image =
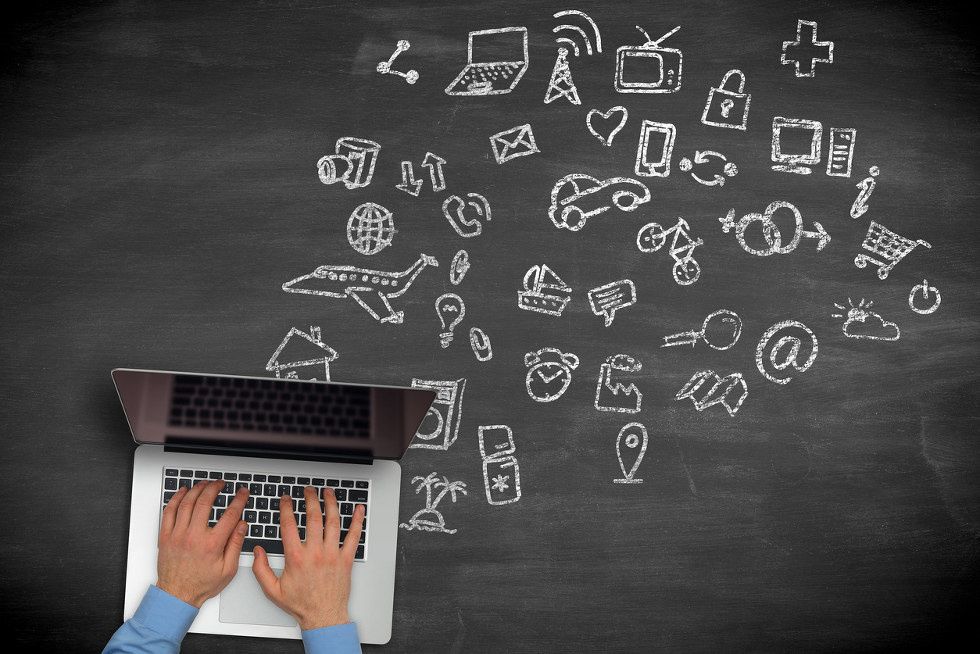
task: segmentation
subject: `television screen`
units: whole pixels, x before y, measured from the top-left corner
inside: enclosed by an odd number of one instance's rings
[[[663,59],[658,53],[640,51],[623,53],[621,78],[623,86],[639,86],[648,88],[660,86],[663,78]]]

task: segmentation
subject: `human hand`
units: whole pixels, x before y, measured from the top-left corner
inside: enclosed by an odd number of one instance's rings
[[[290,498],[284,495],[280,500],[280,529],[285,557],[285,566],[281,577],[277,577],[269,565],[267,553],[258,545],[254,550],[253,572],[266,595],[272,602],[295,617],[303,630],[315,629],[349,622],[348,609],[352,566],[361,534],[365,508],[358,504],[354,510],[351,526],[342,546],[338,545],[340,534],[340,518],[338,506],[332,489],[323,489],[323,500],[326,510],[325,522],[315,490],[308,485],[305,489],[306,515],[306,542],[300,540]]]
[[[215,500],[225,482],[216,479],[209,482],[196,484],[190,489],[181,487],[164,508],[158,546],[158,587],[176,597],[199,608],[206,600],[219,594],[230,582],[238,570],[238,561],[248,525],[241,518],[248,498],[248,488],[239,488],[233,500],[215,526],[209,528],[208,523]]]

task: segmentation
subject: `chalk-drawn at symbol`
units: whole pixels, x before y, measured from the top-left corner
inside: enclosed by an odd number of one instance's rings
[[[869,176],[856,184],[859,192],[850,210],[850,215],[852,219],[856,219],[862,216],[868,209],[868,203],[872,194],[876,187],[876,179],[880,172],[879,166],[875,165],[869,168]]]
[[[644,457],[648,444],[648,433],[646,428],[642,423],[634,422],[624,425],[619,431],[616,442],[616,450],[617,458],[623,477],[613,480],[613,483],[626,484],[636,484],[643,483],[643,479],[634,477]]]
[[[522,309],[554,316],[560,317],[570,301],[572,289],[549,267],[545,264],[533,266],[526,272],[523,281],[524,290],[518,291],[518,307]]]
[[[557,348],[547,347],[526,354],[524,361],[528,369],[526,376],[526,389],[530,398],[537,402],[551,402],[560,398],[567,389],[571,382],[572,371],[578,367],[579,359],[575,354],[563,352]]]
[[[411,387],[436,392],[436,399],[432,402],[415,435],[410,447],[420,449],[447,450],[457,440],[462,413],[462,401],[466,383],[465,377],[455,380],[426,380],[413,378]]]
[[[374,255],[390,245],[396,232],[392,214],[387,208],[372,202],[366,202],[355,208],[349,218],[347,225],[347,239],[351,247],[356,251],[364,255]]]
[[[907,255],[918,245],[931,249],[931,245],[922,239],[914,241],[891,231],[875,221],[871,221],[865,238],[861,247],[875,255],[858,254],[854,261],[856,267],[865,268],[869,262],[878,266],[877,276],[882,280],[886,279],[890,271]]]
[[[681,89],[682,73],[682,52],[677,49],[661,47],[661,43],[678,31],[680,26],[676,27],[656,40],[651,39],[645,30],[636,26],[646,39],[645,44],[638,46],[621,46],[617,51],[614,85],[616,91],[622,93],[672,93]]]
[[[822,63],[833,64],[834,41],[817,41],[817,22],[798,19],[797,24],[796,41],[783,41],[780,63],[784,65],[795,65],[795,77],[814,77],[816,72],[816,63]]]
[[[719,404],[725,408],[730,416],[735,416],[748,394],[747,385],[741,373],[734,373],[721,377],[711,370],[704,370],[695,373],[685,385],[675,396],[675,400],[690,398],[698,412],[702,411],[712,406]]]
[[[726,179],[738,175],[738,169],[735,163],[727,161],[726,157],[719,152],[707,151],[696,151],[693,160],[685,157],[679,161],[678,168],[683,172],[690,172],[690,176],[697,182],[705,186],[715,186],[722,187]],[[712,158],[723,163],[721,172],[715,172],[710,179],[699,176],[698,171],[694,170],[695,166],[702,167],[709,163]]]
[[[548,104],[564,96],[572,105],[580,105],[581,101],[578,94],[567,59],[568,53],[567,48],[559,48],[544,99],[544,103]]]
[[[792,204],[785,201],[776,201],[769,204],[762,213],[749,213],[736,222],[734,209],[729,210],[726,216],[719,218],[724,234],[734,230],[737,241],[744,251],[755,256],[766,257],[775,254],[788,254],[795,250],[803,237],[817,239],[816,251],[820,251],[831,241],[831,237],[819,222],[813,221],[814,231],[804,230],[801,212]],[[784,245],[782,232],[776,223],[774,218],[780,209],[788,210],[794,221],[792,238]],[[757,222],[760,226],[760,233],[767,246],[761,248],[750,245],[746,238],[746,230]]]
[[[308,333],[292,327],[266,364],[265,369],[275,374],[276,378],[300,379],[314,381],[330,381],[330,362],[339,357],[335,350],[322,342],[321,330],[319,326],[311,326]]]
[[[672,124],[643,120],[639,137],[634,171],[637,175],[644,176],[667,177],[670,173],[672,154],[676,137],[676,127]]]
[[[515,88],[528,68],[528,35],[526,27],[505,27],[470,32],[468,39],[468,63],[444,91],[448,96],[473,96],[507,94]]]
[[[597,410],[622,413],[636,413],[641,410],[642,394],[634,383],[625,384],[614,378],[619,376],[623,373],[634,373],[642,370],[642,363],[636,359],[626,354],[617,354],[607,358],[605,362],[601,364],[597,384],[594,405]]]
[[[701,122],[706,125],[741,130],[746,130],[747,118],[752,96],[744,92],[745,86],[745,75],[740,69],[730,69],[724,76],[719,86],[710,89],[704,111],[701,118]],[[738,82],[737,91],[730,88],[732,78],[737,78]]]
[[[465,305],[460,296],[454,293],[445,293],[437,298],[435,302],[435,309],[443,330],[439,335],[440,343],[442,348],[446,348],[453,342],[454,336],[453,330],[462,320],[465,315]]]
[[[615,281],[592,289],[588,292],[588,297],[593,314],[604,318],[604,326],[609,327],[612,323],[618,310],[634,305],[636,301],[636,289],[634,283],[628,279]]]
[[[772,325],[761,337],[756,347],[756,365],[761,374],[768,380],[778,384],[787,384],[794,378],[785,372],[789,368],[801,373],[807,371],[816,359],[818,352],[818,342],[814,333],[803,323],[793,320],[785,320]],[[801,350],[806,353],[805,358],[801,358]]]
[[[444,215],[457,234],[465,238],[476,237],[482,233],[483,224],[491,220],[491,208],[486,198],[476,193],[469,193],[465,202],[459,195],[452,195],[446,198],[441,206]]]
[[[469,334],[469,341],[473,352],[478,361],[484,362],[492,359],[493,355],[492,346],[489,338],[481,328],[477,327],[471,327]]]
[[[490,137],[490,142],[495,159],[498,164],[502,164],[515,158],[534,154],[539,152],[534,137],[533,131],[530,124],[525,124],[496,133]]]
[[[466,484],[462,481],[456,481],[450,482],[446,476],[440,477],[435,471],[425,477],[417,476],[413,478],[412,483],[417,485],[415,492],[419,494],[424,488],[426,494],[425,507],[416,512],[406,523],[401,523],[399,527],[408,530],[416,530],[454,534],[457,530],[447,528],[442,513],[437,509],[441,502],[448,494],[452,503],[456,502],[457,494],[467,495]]]
[[[438,262],[435,258],[422,253],[416,262],[406,270],[397,272],[382,271],[351,266],[340,266],[328,265],[320,266],[311,273],[298,277],[283,284],[282,288],[285,292],[341,298],[352,298],[376,320],[385,323],[399,324],[403,322],[404,315],[402,311],[395,312],[389,302],[390,298],[398,297],[405,293],[419,274],[428,266],[439,266]]]
[[[692,239],[689,232],[691,226],[681,217],[673,227],[666,229],[656,222],[646,224],[638,231],[636,241],[637,247],[641,252],[648,253],[657,251],[665,245],[669,236],[673,236],[668,252],[675,262],[671,272],[676,283],[680,285],[689,285],[695,283],[699,278],[701,270],[693,255],[696,247],[703,244],[703,239]]]
[[[454,257],[450,266],[449,277],[451,284],[458,285],[462,282],[471,265],[467,251],[461,248]]]
[[[391,74],[403,77],[409,85],[413,84],[419,79],[419,73],[414,69],[404,72],[393,70],[391,67],[395,60],[402,52],[406,51],[411,47],[409,41],[404,39],[398,41],[396,45],[396,49],[387,61],[379,62],[376,68],[377,72],[383,74]]]
[[[604,112],[591,108],[586,117],[586,125],[591,134],[597,138],[603,145],[610,147],[614,138],[626,124],[628,119],[628,111],[625,107],[617,105]]]
[[[520,470],[519,464],[515,456],[516,449],[511,428],[506,425],[479,425],[478,430],[479,449],[483,464],[483,473],[487,503],[497,506],[517,502],[521,497]]]
[[[341,182],[349,189],[365,187],[371,183],[376,162],[381,146],[372,140],[353,137],[341,137],[335,143],[335,154],[326,155],[317,161],[318,176],[322,183],[328,185]]]
[[[772,124],[771,159],[773,163],[771,170],[803,175],[812,174],[812,167],[820,163],[822,155],[822,142],[823,124],[813,120],[774,116]],[[808,146],[800,148],[800,143],[804,142],[809,137]]]
[[[832,317],[845,318],[842,327],[843,334],[848,338],[892,341],[900,339],[900,329],[896,323],[886,320],[879,314],[870,310],[874,302],[861,299],[856,306],[849,297],[848,300],[849,308],[834,302],[835,307],[845,313],[834,313]]]
[[[689,344],[692,348],[701,339],[710,347],[716,350],[727,350],[734,346],[739,339],[742,331],[742,321],[736,312],[726,309],[722,309],[709,314],[704,320],[700,330],[694,330],[672,334],[664,337],[664,343],[661,347],[669,347]]]
[[[939,289],[929,285],[928,281],[924,279],[922,283],[914,286],[911,290],[908,299],[909,307],[915,312],[923,315],[930,314],[937,310],[941,304],[942,298]],[[921,295],[923,301],[930,302],[930,295],[934,296],[932,303],[924,308],[915,305],[915,299]]]
[[[573,49],[575,58],[580,55],[580,50],[576,35],[581,38],[582,45],[589,56],[593,55],[593,42],[595,53],[602,53],[602,44],[600,32],[594,20],[584,12],[577,10],[566,10],[553,13],[553,18],[557,19],[569,16],[575,16],[583,20],[591,28],[592,39],[583,27],[572,24],[561,24],[554,27],[552,31],[556,36],[555,40],[558,45],[565,44]]]
[[[631,212],[652,198],[649,189],[642,183],[634,179],[621,177],[607,179],[602,181],[588,175],[573,173],[562,178],[553,186],[548,216],[556,227],[573,231],[581,230],[589,218],[599,215],[615,207],[624,212]]]

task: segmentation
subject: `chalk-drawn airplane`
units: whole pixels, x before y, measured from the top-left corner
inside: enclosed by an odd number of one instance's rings
[[[285,283],[281,286],[285,292],[317,295],[340,298],[351,297],[377,321],[398,324],[403,322],[403,311],[393,311],[388,298],[398,297],[408,290],[414,280],[426,266],[439,266],[438,261],[434,257],[421,253],[419,259],[405,271],[391,272],[366,269],[353,266],[320,266],[310,273]]]

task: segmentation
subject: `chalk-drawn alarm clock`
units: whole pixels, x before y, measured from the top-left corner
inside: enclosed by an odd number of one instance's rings
[[[529,368],[526,377],[526,386],[529,397],[538,402],[551,402],[561,397],[571,383],[571,372],[579,366],[579,359],[575,354],[565,353],[556,348],[547,347],[525,354],[525,365]]]

